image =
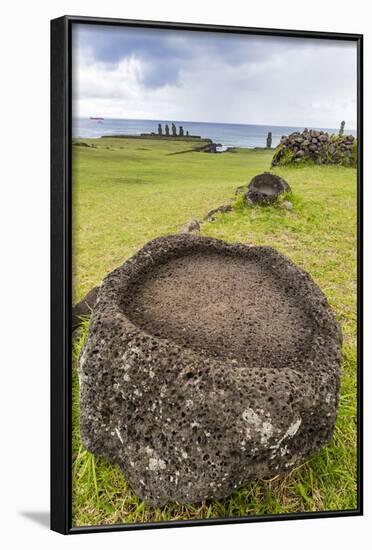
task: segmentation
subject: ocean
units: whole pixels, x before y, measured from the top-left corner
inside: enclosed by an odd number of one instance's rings
[[[200,122],[153,120],[116,119],[92,120],[88,118],[74,118],[73,123],[72,134],[73,138],[98,138],[105,135],[124,135],[157,132],[158,124],[162,123],[163,131],[166,123],[171,127],[172,122],[176,123],[178,133],[179,125],[183,126],[184,132],[189,131],[189,135],[198,135],[204,138],[209,138],[225,147],[244,147],[249,148],[266,146],[266,139],[268,132],[272,131],[272,148],[279,144],[281,136],[290,134],[295,131],[303,131],[304,127],[297,127],[239,124],[212,123]],[[312,127],[318,130],[324,130],[330,133],[337,133],[339,129]],[[355,130],[345,129],[345,133],[356,135]]]

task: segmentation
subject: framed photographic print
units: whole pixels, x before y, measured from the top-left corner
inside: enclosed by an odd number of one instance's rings
[[[362,514],[362,356],[361,339],[362,257],[362,35],[61,16],[51,22],[52,162],[52,209],[51,514],[53,531],[68,533],[354,515]]]

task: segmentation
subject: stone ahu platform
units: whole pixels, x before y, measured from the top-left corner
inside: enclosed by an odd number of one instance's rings
[[[101,139],[111,139],[115,138],[126,139],[135,139],[142,140],[147,139],[177,141],[194,141],[196,140],[212,142],[209,138],[201,138],[201,136],[195,135],[190,135],[186,136],[186,135],[181,136],[177,135],[178,136],[168,135],[160,135],[153,133],[144,133],[140,134],[119,134],[105,135],[101,136]]]
[[[188,235],[176,235],[152,240],[134,256],[106,277],[101,287],[92,316],[88,341],[80,359],[81,431],[83,444],[90,451],[119,465],[137,496],[157,506],[173,501],[192,503],[207,499],[221,499],[253,479],[269,477],[293,468],[320,449],[330,438],[334,427],[338,403],[341,332],[324,295],[307,274],[272,248],[248,246]]]

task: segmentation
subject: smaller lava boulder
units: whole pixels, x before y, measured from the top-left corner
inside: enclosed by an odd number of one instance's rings
[[[289,184],[282,178],[269,172],[265,172],[255,176],[251,181],[248,187],[248,191],[245,195],[245,199],[247,202],[251,202],[259,204],[266,204],[275,202],[279,195],[284,192],[291,191]]]
[[[97,299],[99,289],[99,285],[90,290],[88,293],[79,303],[75,304],[72,308],[72,332],[76,329],[81,325],[84,318],[90,317],[92,311]]]
[[[184,226],[180,232],[181,233],[188,233],[199,232],[200,230],[200,225],[198,220],[194,218],[193,218]]]

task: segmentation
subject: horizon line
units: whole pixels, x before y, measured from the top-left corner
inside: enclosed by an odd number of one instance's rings
[[[284,128],[299,128],[322,129],[320,130],[329,129],[335,130],[340,127],[313,125],[290,125],[286,124],[248,123],[224,122],[215,122],[196,120],[180,120],[176,119],[146,118],[133,118],[111,117],[104,117],[100,115],[91,115],[89,116],[72,116],[72,119],[82,119],[101,118],[105,120],[114,120],[137,121],[164,122],[162,123],[177,122],[187,123],[204,124],[213,124],[217,125],[221,124],[241,126],[262,126]],[[344,126],[345,128],[353,131],[357,131],[357,128]]]

